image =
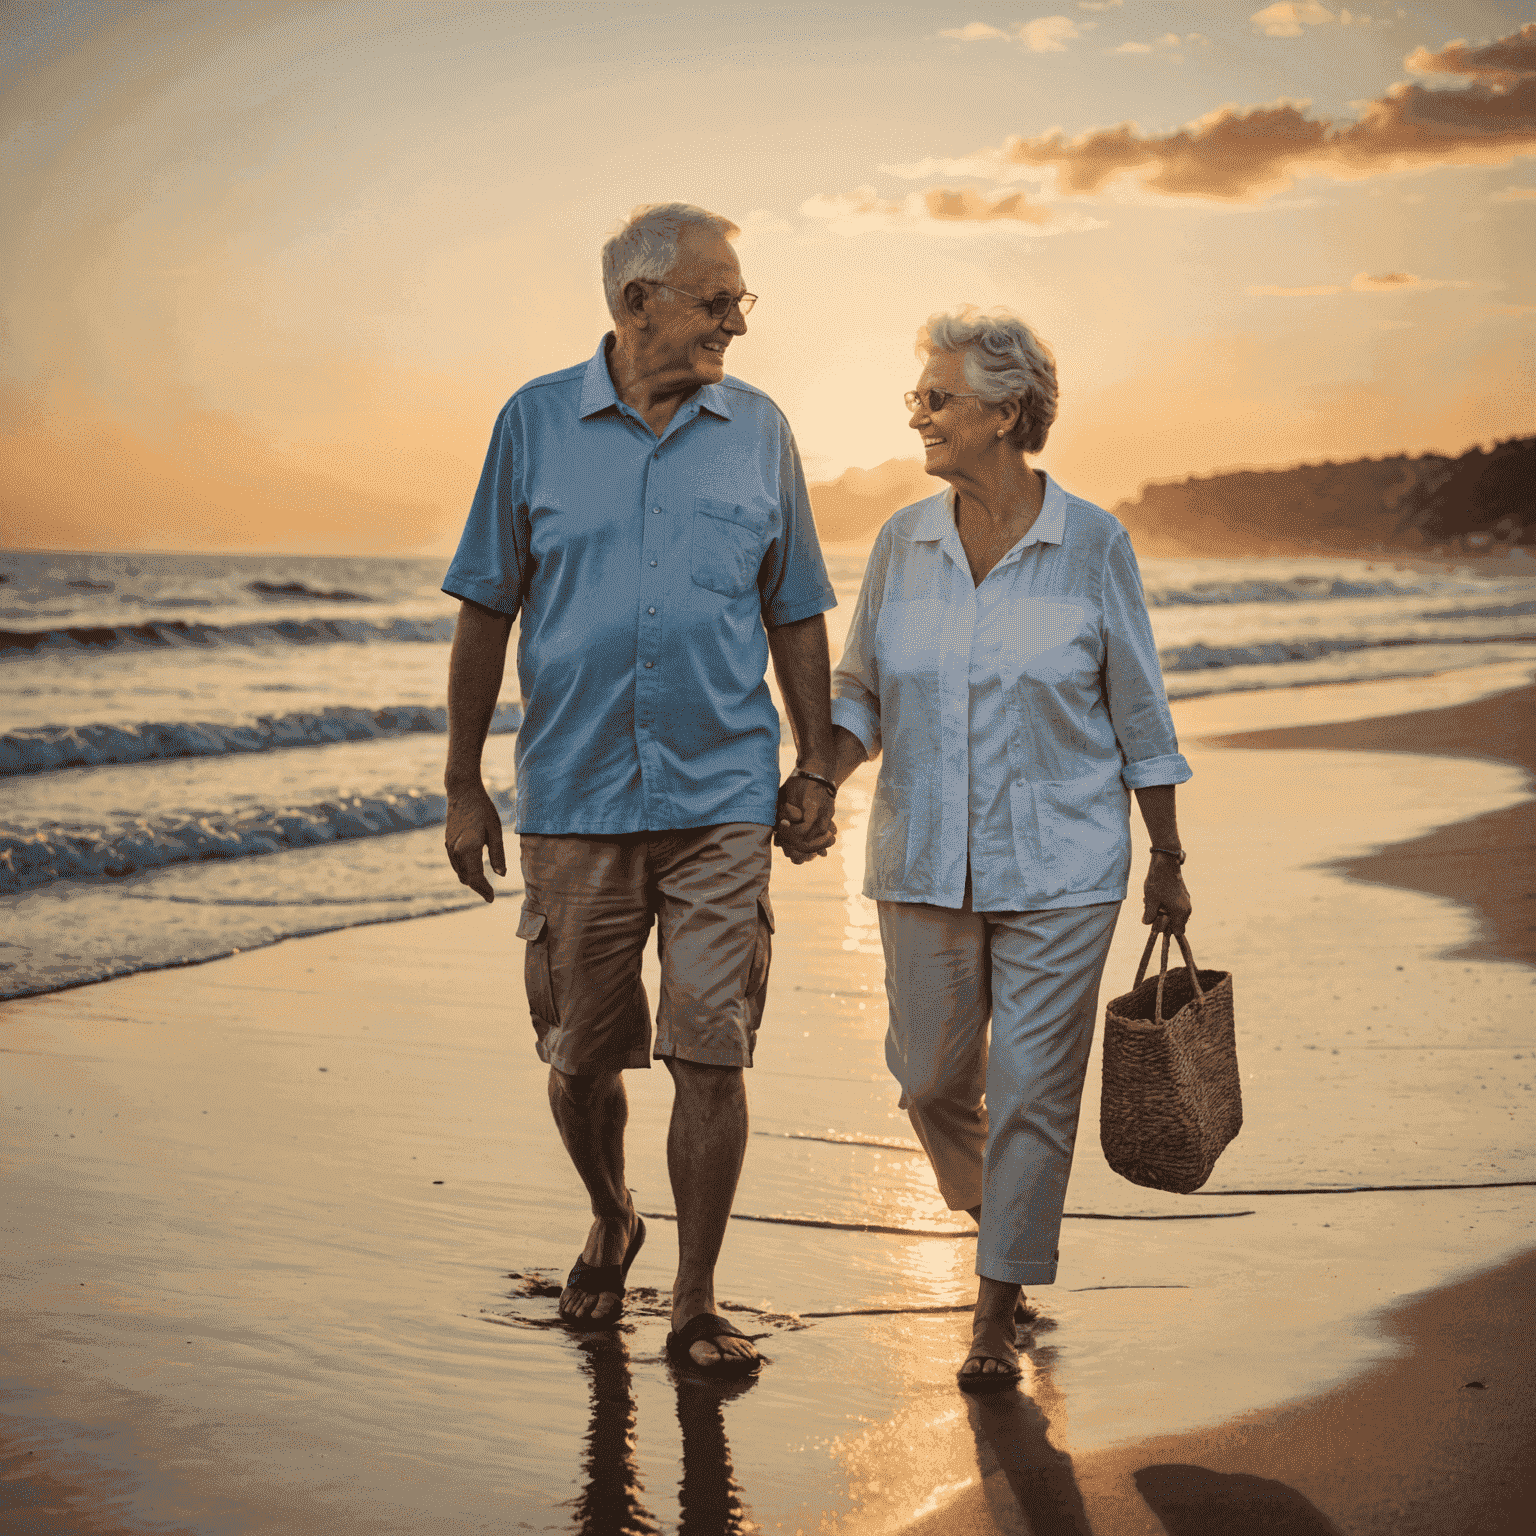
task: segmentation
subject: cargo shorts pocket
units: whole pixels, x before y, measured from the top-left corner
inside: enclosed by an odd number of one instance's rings
[[[757,998],[765,991],[771,962],[772,938],[775,928],[774,914],[769,898],[766,892],[757,897],[758,914],[757,929],[752,959],[748,974],[747,994],[748,998]]]
[[[518,925],[517,936],[527,941],[525,953],[525,986],[530,1014],[536,1025],[553,1030],[559,1024],[554,1004],[550,959],[547,916],[524,905]]]

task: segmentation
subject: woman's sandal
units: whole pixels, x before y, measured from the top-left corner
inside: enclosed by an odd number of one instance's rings
[[[721,1351],[717,1360],[709,1363],[699,1363],[691,1356],[691,1345],[724,1337],[748,1338],[728,1321],[712,1313],[701,1313],[675,1332],[668,1332],[665,1349],[675,1365],[709,1377],[737,1378],[756,1374],[762,1363],[761,1356],[743,1357]]]
[[[566,1284],[567,1288],[590,1294],[618,1293],[621,1302],[616,1310],[600,1318],[593,1318],[590,1314],[573,1316],[562,1314],[563,1321],[571,1328],[586,1331],[606,1329],[616,1326],[624,1314],[623,1302],[628,1273],[646,1238],[644,1219],[637,1218],[637,1224],[621,1265],[589,1266],[579,1255],[569,1273]]]
[[[970,1393],[989,1393],[1005,1390],[1014,1386],[1022,1379],[1024,1373],[1018,1364],[1016,1354],[1013,1360],[979,1346],[974,1336],[981,1331],[979,1327],[973,1330],[973,1348],[956,1377],[960,1390]],[[973,1360],[980,1362],[994,1361],[1001,1369],[990,1372],[979,1369],[967,1373],[962,1367]]]
[[[966,1364],[973,1360],[984,1361],[993,1360],[1005,1368],[990,1372],[979,1370],[973,1372],[957,1371],[957,1384],[962,1391],[979,1394],[1000,1391],[1014,1386],[1023,1378],[1023,1371],[1016,1365],[1010,1363],[998,1356],[982,1354],[974,1354],[967,1357]]]

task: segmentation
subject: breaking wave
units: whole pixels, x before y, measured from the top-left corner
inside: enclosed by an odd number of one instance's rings
[[[448,713],[444,707],[401,706],[371,710],[337,705],[315,713],[293,713],[235,724],[208,722],[155,722],[124,726],[99,724],[69,727],[45,726],[0,735],[0,777],[48,772],[68,767],[136,763],[188,757],[209,757],[376,739],[420,733],[445,733]],[[515,732],[522,719],[517,704],[501,704],[492,719],[490,734]]]

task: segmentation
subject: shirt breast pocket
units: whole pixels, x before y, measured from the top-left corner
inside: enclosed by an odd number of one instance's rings
[[[695,585],[729,598],[741,597],[753,588],[769,541],[770,515],[765,508],[727,502],[701,496],[695,498],[691,543],[691,576]]]

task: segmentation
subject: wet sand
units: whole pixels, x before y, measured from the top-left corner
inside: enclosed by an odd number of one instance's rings
[[[779,926],[769,1016],[751,1086],[755,1130],[736,1211],[817,1225],[733,1222],[719,1284],[772,1361],[759,1383],[732,1393],[674,1378],[661,1353],[676,1228],[653,1219],[623,1331],[580,1340],[554,1325],[550,1291],[585,1229],[581,1193],[549,1126],[521,993],[516,896],[489,909],[307,938],[189,970],[133,977],[0,1008],[5,1080],[0,1516],[50,1530],[216,1532],[779,1531],[1022,1530],[1021,1499],[1037,1530],[1158,1530],[1145,1516],[1159,1497],[1170,1533],[1243,1528],[1166,1519],[1181,1486],[1128,1482],[1131,1471],[1183,1462],[1288,1484],[1345,1531],[1464,1528],[1362,1523],[1359,1501],[1401,1495],[1405,1511],[1443,1510],[1445,1485],[1405,1483],[1392,1421],[1349,1462],[1331,1425],[1383,1371],[1389,1407],[1450,1339],[1460,1360],[1483,1346],[1446,1328],[1503,1303],[1439,1291],[1536,1248],[1536,1190],[1322,1193],[1343,1186],[1533,1180],[1528,967],[1461,954],[1481,930],[1463,900],[1348,879],[1343,866],[1441,825],[1500,813],[1528,798],[1527,775],[1510,764],[1301,747],[1210,746],[1199,738],[1455,705],[1530,681],[1506,668],[1439,679],[1190,702],[1176,711],[1198,775],[1183,801],[1200,961],[1236,972],[1247,1124],[1204,1193],[1183,1199],[1125,1185],[1096,1149],[1098,1057],[1092,1063],[1057,1287],[1041,1291],[1028,1394],[982,1418],[952,1385],[974,1289],[966,1221],[942,1210],[882,1064],[884,1013],[874,914],[858,895],[868,774],[844,792],[845,842],[832,858],[774,873]],[[670,1211],[661,1142],[671,1094],[664,1071],[631,1074],[630,1178],[643,1211]],[[1128,984],[1141,937],[1132,912],[1115,937],[1106,996]],[[1414,1421],[1454,1461],[1457,1420],[1424,1411]],[[1505,1412],[1492,1365],[1477,1406]],[[1224,1193],[1276,1187],[1318,1191],[1285,1197]]]
[[[1478,912],[1483,932],[1460,952],[1474,958],[1514,959],[1536,966],[1536,800],[1529,800],[1389,847],[1343,866],[1350,877],[1452,898]],[[1309,749],[1404,753],[1511,763],[1536,777],[1536,687],[1528,686],[1456,707],[1324,726],[1261,731],[1216,738],[1210,744],[1244,748]]]

